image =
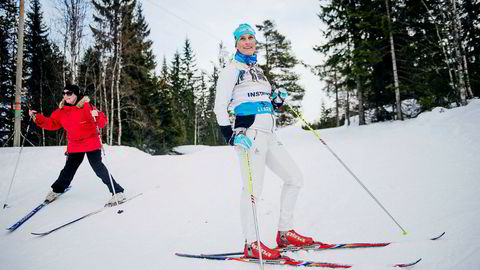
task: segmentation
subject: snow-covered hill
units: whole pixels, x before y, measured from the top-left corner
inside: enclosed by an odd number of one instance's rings
[[[320,135],[409,233],[406,237],[311,132],[295,127],[286,128],[277,132],[304,172],[305,184],[297,204],[295,229],[300,233],[314,236],[317,240],[327,242],[373,242],[388,241],[405,242],[378,249],[356,250],[338,250],[289,254],[293,258],[357,264],[354,269],[386,269],[385,263],[408,262],[418,258],[424,258],[414,269],[479,269],[480,261],[480,123],[480,100],[472,100],[468,106],[448,110],[438,109],[422,114],[417,119],[318,131]],[[239,195],[241,184],[236,156],[232,147],[216,147],[186,148],[189,154],[181,156],[150,156],[131,147],[107,147],[106,164],[129,196],[144,192],[141,196],[119,207],[125,211],[120,215],[112,208],[44,237],[36,237],[29,233],[47,230],[102,206],[110,198],[107,190],[85,161],[79,169],[69,192],[44,209],[13,233],[0,232],[0,270],[66,269],[156,269],[258,269],[258,265],[189,259],[174,256],[174,252],[207,253],[238,251],[244,249],[239,217]],[[8,201],[10,208],[0,209],[0,227],[7,228],[43,200],[64,164],[63,147],[29,147],[23,149],[19,166]],[[274,245],[278,218],[281,183],[271,172],[267,172],[264,190],[258,206],[261,239],[270,246]],[[19,152],[19,148],[0,148],[0,200],[4,203]],[[433,236],[445,230],[448,234],[440,241],[410,241]],[[284,267],[266,266],[265,269],[288,269]]]

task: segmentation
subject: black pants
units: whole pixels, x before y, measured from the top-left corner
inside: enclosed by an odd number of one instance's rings
[[[102,162],[101,153],[100,149],[95,151],[89,152],[69,153],[67,159],[65,166],[61,171],[59,176],[57,180],[51,185],[53,192],[59,193],[63,193],[70,184],[71,183],[76,172],[83,160],[86,153],[89,162],[92,168],[96,174],[108,188],[110,193],[114,194],[113,193],[109,177],[109,173],[105,165]],[[111,175],[115,191],[115,193],[123,192],[124,190],[114,179]]]

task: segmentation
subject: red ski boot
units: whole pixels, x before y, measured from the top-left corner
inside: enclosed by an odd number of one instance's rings
[[[306,246],[314,244],[314,242],[312,238],[303,236],[298,234],[293,229],[289,231],[278,231],[276,239],[277,245],[281,248],[289,246],[298,246],[296,247]]]
[[[262,254],[262,259],[265,260],[276,260],[282,258],[281,253],[273,249],[267,248],[264,244],[260,242],[261,246]],[[259,259],[259,251],[257,241],[254,242],[250,244],[245,243],[244,252],[244,256],[248,258],[254,258]]]

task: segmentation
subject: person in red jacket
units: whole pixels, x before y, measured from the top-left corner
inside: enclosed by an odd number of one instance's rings
[[[103,112],[99,112],[95,107],[89,104],[89,97],[80,95],[80,88],[76,85],[66,85],[63,91],[63,98],[56,110],[48,117],[33,110],[29,110],[29,114],[34,122],[40,127],[47,130],[57,130],[63,127],[66,132],[68,142],[66,151],[67,157],[66,163],[58,178],[52,185],[52,190],[47,196],[45,202],[51,202],[57,198],[70,185],[77,170],[84,158],[86,153],[89,163],[96,174],[108,188],[112,196],[106,205],[111,206],[125,201],[124,190],[109,173],[106,167],[102,162],[101,153],[101,142],[97,128],[103,128],[108,121]]]

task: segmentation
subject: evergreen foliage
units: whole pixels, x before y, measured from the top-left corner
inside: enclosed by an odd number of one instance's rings
[[[39,0],[32,0],[30,10],[26,15],[24,61],[24,70],[25,82],[24,86],[26,89],[29,102],[28,107],[33,110],[49,115],[57,108],[62,96],[62,90],[63,86],[61,65],[64,59],[56,47],[50,41],[48,37],[48,29],[44,23],[43,14]],[[45,132],[40,129],[32,129],[29,133],[28,140],[35,145],[51,145],[62,139],[63,132]]]
[[[91,0],[93,23],[89,28],[95,39],[87,47],[78,63],[67,63],[66,58],[49,36],[49,28],[45,22],[40,0],[32,0],[26,13],[24,67],[23,109],[30,108],[49,115],[58,107],[64,84],[72,77],[95,106],[106,114],[110,123],[102,132],[103,141],[110,144],[128,145],[152,154],[172,153],[175,146],[188,144],[221,145],[225,143],[219,130],[213,110],[218,74],[227,64],[228,58],[224,45],[220,42],[218,59],[207,72],[197,67],[194,46],[187,37],[179,50],[170,57],[163,57],[163,63],[156,64],[150,30],[139,0]],[[468,98],[480,95],[480,4],[473,0],[360,0],[320,1],[318,17],[320,22],[326,25],[324,34],[327,41],[312,48],[326,57],[325,61],[312,69],[326,84],[322,90],[335,99],[334,109],[322,103],[320,121],[312,125],[318,128],[338,126],[358,115],[360,124],[396,119],[396,100],[394,82],[399,82],[401,100],[415,100],[426,110],[438,106],[463,105],[465,92]],[[289,93],[288,104],[300,111],[305,90],[299,84],[299,75],[293,71],[301,62],[293,53],[291,43],[286,36],[280,33],[272,20],[266,20],[258,25],[258,62],[274,88],[285,87]],[[13,132],[18,10],[14,0],[2,0],[0,4],[0,144],[6,145]],[[64,132],[47,132],[32,125],[27,140],[35,145],[57,145],[65,143]],[[288,112],[279,115],[278,126],[285,126],[295,122],[295,117]],[[394,80],[390,37],[393,37],[399,80]],[[23,132],[28,124],[27,115],[23,112]],[[390,7],[390,20],[386,13],[387,3]]]
[[[183,49],[183,53],[180,60],[180,76],[183,84],[179,91],[179,104],[181,112],[181,115],[184,119],[186,135],[186,140],[183,144],[194,144],[196,140],[195,135],[196,126],[195,121],[198,115],[196,112],[197,108],[197,96],[201,95],[201,90],[198,90],[198,83],[199,81],[197,73],[195,56],[188,37],[185,41]]]
[[[464,82],[471,95],[478,95],[478,44],[479,34],[478,20],[479,5],[476,1],[428,0],[414,1],[408,0],[390,1],[354,0],[333,0],[328,2],[320,1],[320,11],[318,15],[320,21],[326,25],[325,36],[327,40],[324,44],[315,46],[314,50],[325,55],[327,59],[324,64],[315,67],[315,73],[327,82],[327,89],[338,91],[344,97],[355,95],[358,102],[354,107],[354,113],[359,115],[361,124],[365,123],[365,111],[375,112],[370,121],[381,121],[394,119],[396,104],[393,82],[392,58],[390,53],[389,34],[393,35],[400,88],[401,100],[414,99],[421,103],[423,111],[438,106],[449,106],[453,103],[460,104],[461,93]],[[459,4],[457,10],[462,20],[461,39],[458,45],[454,37],[456,19],[452,6],[454,2]],[[344,101],[335,104],[340,111],[344,111],[343,107],[350,108],[349,104],[352,100]],[[387,1],[391,8],[391,23],[387,21],[386,5]],[[457,49],[466,55],[465,62],[459,63]]]
[[[299,62],[293,54],[290,41],[276,29],[276,26],[274,22],[270,20],[266,20],[260,25],[255,25],[262,34],[263,32],[264,41],[257,41],[257,50],[263,54],[266,63],[258,65],[263,69],[265,75],[274,88],[284,87],[288,92],[292,103],[289,105],[298,111],[301,106],[301,102],[303,98],[305,90],[298,84],[299,76],[292,70]],[[277,121],[278,126],[282,126],[289,125],[295,122],[295,118],[288,110],[287,112],[280,114]]]
[[[13,124],[14,118],[15,90],[16,50],[17,42],[16,33],[17,25],[16,21],[18,17],[18,11],[15,4],[17,1],[9,0],[0,1],[0,142],[2,146],[9,142],[10,145],[13,145],[13,140],[8,140],[12,137],[14,128]]]

